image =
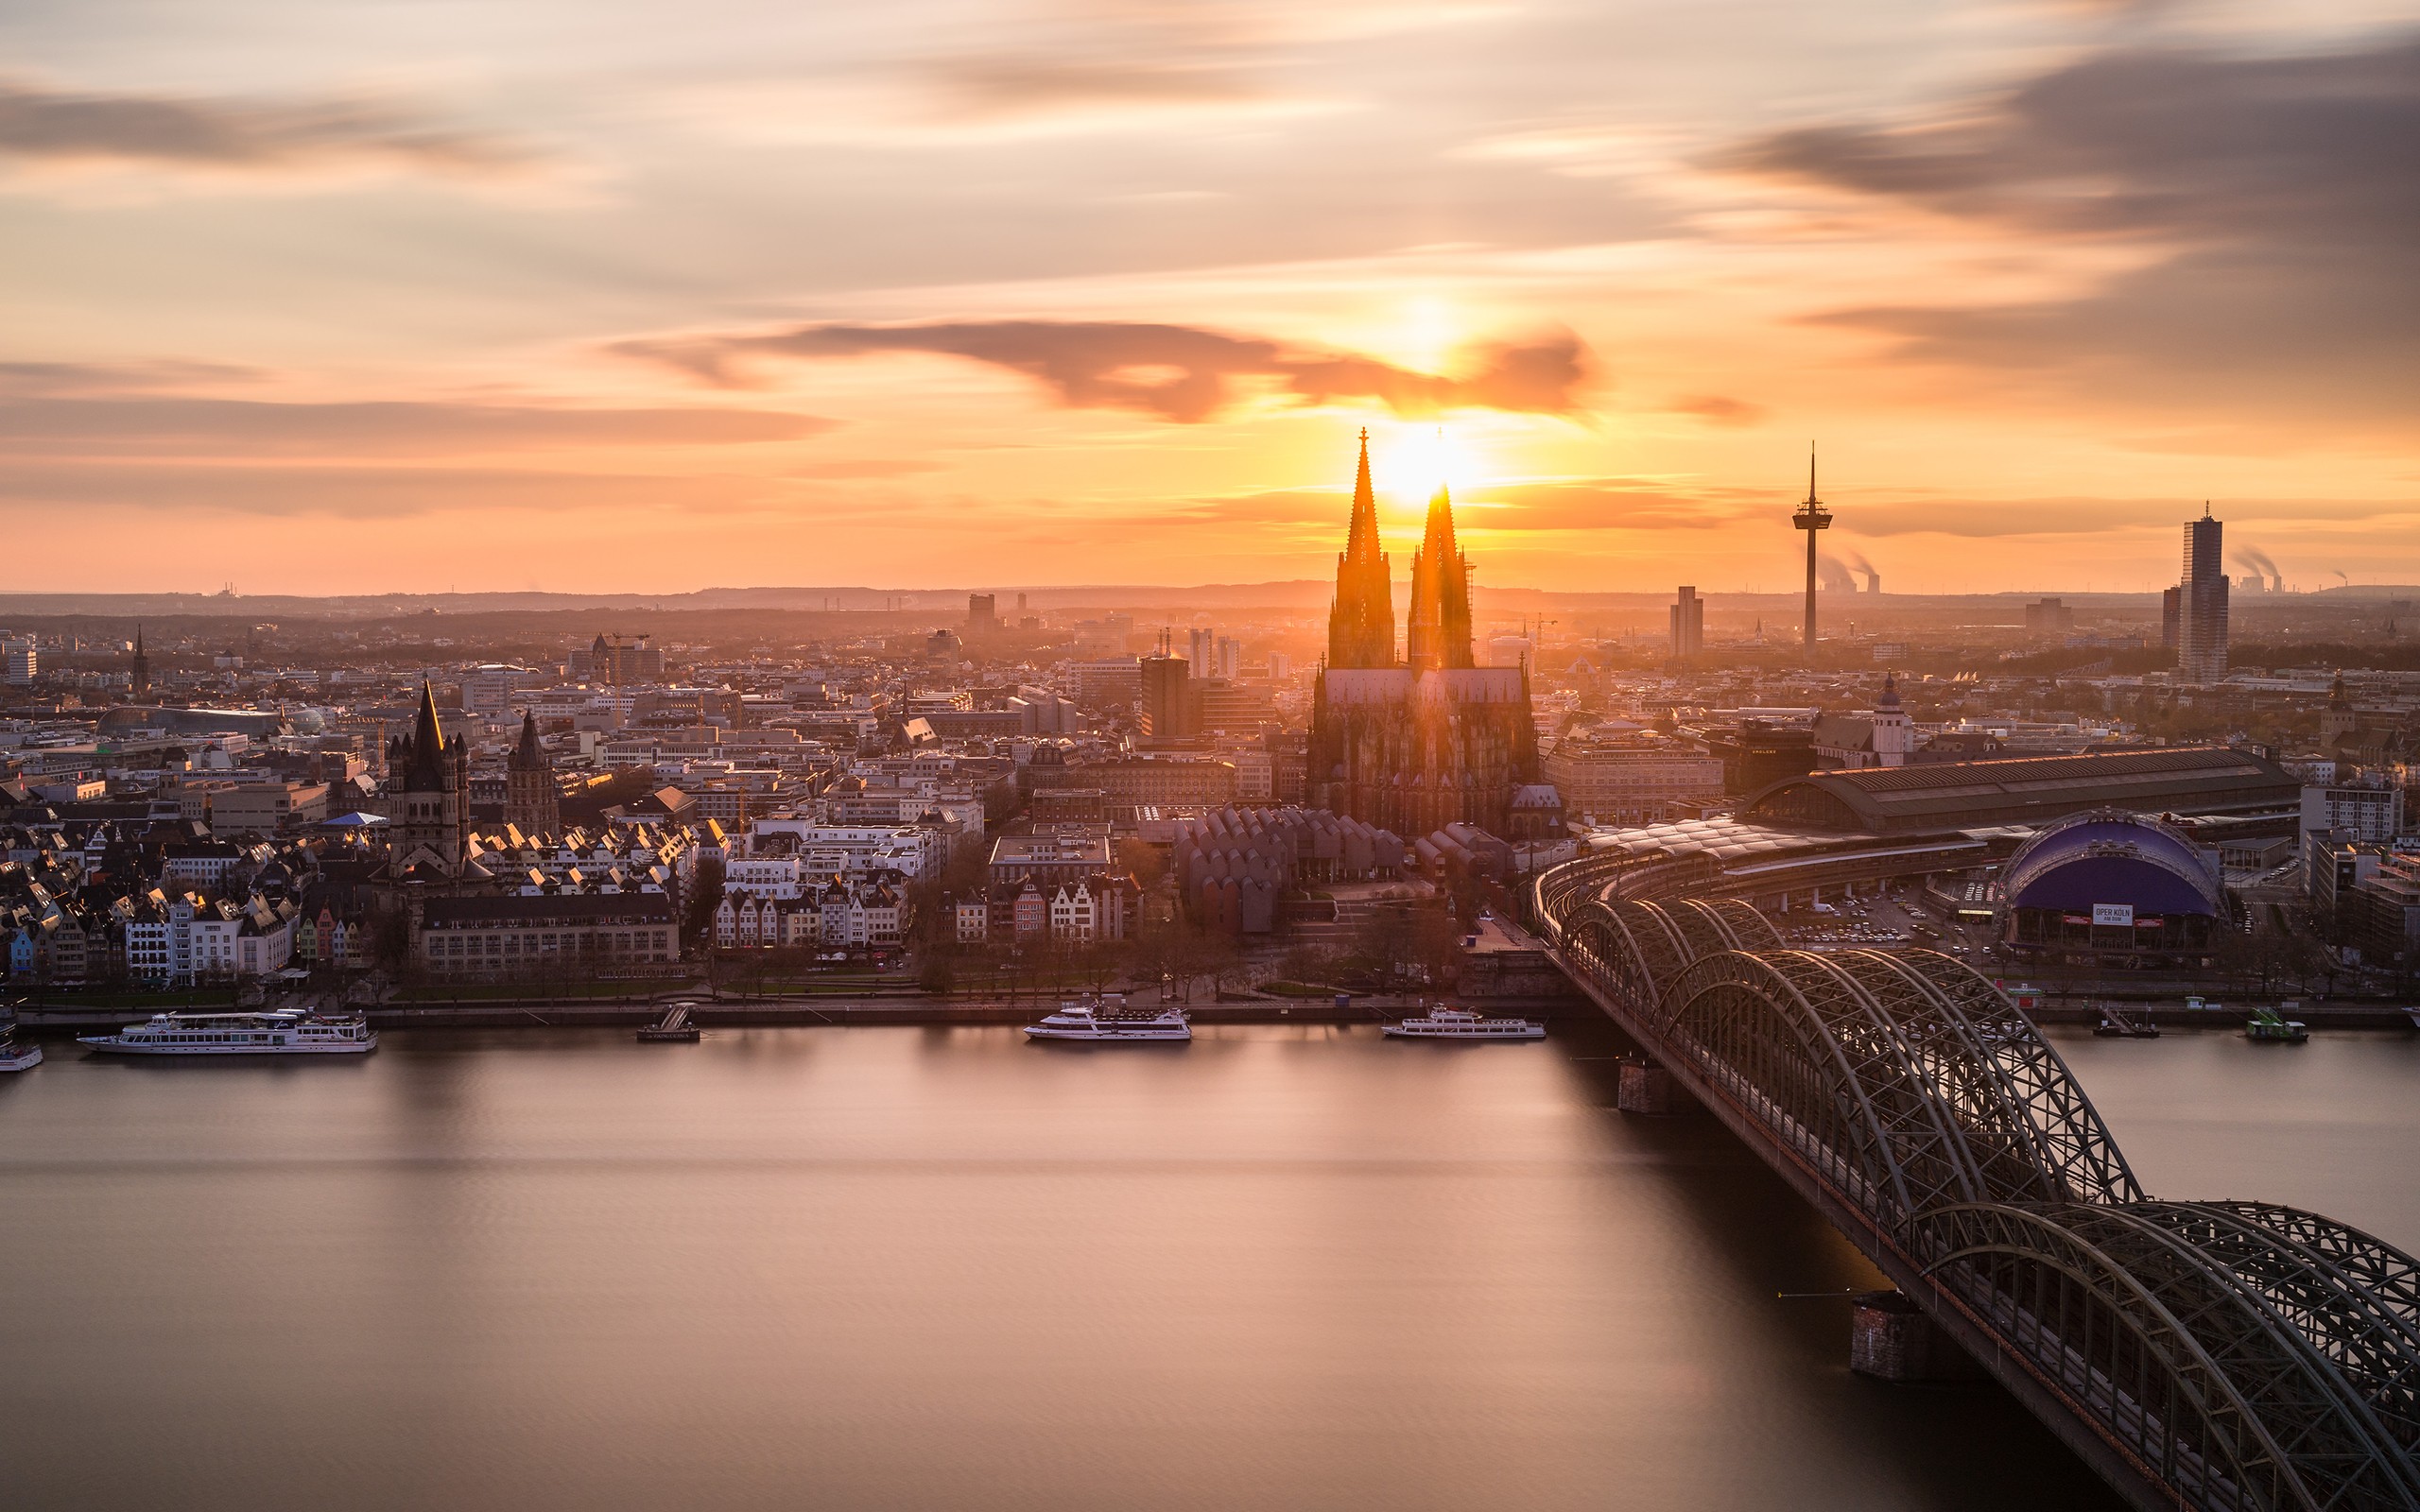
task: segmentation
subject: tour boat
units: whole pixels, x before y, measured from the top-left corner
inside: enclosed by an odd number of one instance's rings
[[[1489,1018],[1466,1009],[1438,1006],[1420,1016],[1383,1024],[1383,1035],[1390,1037],[1441,1039],[1461,1040],[1534,1040],[1546,1038],[1545,1025],[1517,1018]]]
[[[13,1038],[13,1025],[0,1025],[0,1073],[23,1071],[40,1063],[43,1057],[41,1046],[30,1041],[20,1041]]]
[[[1058,1011],[1023,1029],[1030,1039],[1093,1041],[1189,1041],[1193,1033],[1184,1013],[1170,1005],[1155,1009],[1129,1009],[1122,995],[1062,1002]]]
[[[295,1009],[203,1013],[160,1013],[142,1024],[128,1025],[117,1034],[78,1038],[78,1043],[111,1053],[165,1056],[295,1055],[363,1054],[374,1049],[378,1039],[362,1015],[329,1017]]]
[[[2308,1040],[2309,1037],[2306,1024],[2300,1021],[2287,1019],[2277,1011],[2263,1007],[2256,1007],[2247,1022],[2245,1032],[2247,1039],[2260,1042],[2300,1043]],[[2291,1008],[2299,1005],[2290,1003],[2287,1007]]]

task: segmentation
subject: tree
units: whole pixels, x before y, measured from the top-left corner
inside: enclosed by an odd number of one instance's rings
[[[693,942],[705,942],[710,954],[715,915],[724,893],[725,867],[720,857],[703,856],[697,862],[683,921],[683,938]]]

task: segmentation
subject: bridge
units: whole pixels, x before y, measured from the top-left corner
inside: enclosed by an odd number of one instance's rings
[[[2257,1202],[2165,1202],[2147,1196],[2104,1124],[2054,1050],[1993,984],[1950,956],[1925,950],[1803,951],[1788,948],[1764,916],[1740,898],[1709,895],[1717,874],[1699,858],[1612,851],[1543,872],[1531,894],[1537,923],[1565,971],[1662,1068],[1852,1240],[1914,1305],[2128,1499],[2142,1509],[2420,1509],[2420,1263],[2377,1239],[2318,1214]]]

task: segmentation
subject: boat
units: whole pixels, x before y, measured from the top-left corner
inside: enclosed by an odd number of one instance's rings
[[[2100,1010],[2094,1033],[2099,1038],[2156,1039],[2160,1037],[2160,1029],[2147,1014],[2139,1020],[2132,1017],[2122,1009],[2112,1005],[2104,1005]]]
[[[2244,1031],[2247,1038],[2255,1041],[2300,1043],[2308,1040],[2308,1030],[2303,1022],[2283,1018],[2276,1010],[2261,1007],[2253,1010]]]
[[[23,1071],[41,1063],[43,1052],[38,1043],[14,1039],[14,1024],[0,1025],[0,1073]]]
[[[1129,1008],[1122,994],[1062,1002],[1057,1011],[1024,1028],[1029,1039],[1087,1041],[1187,1041],[1193,1037],[1189,1022],[1182,1010],[1166,1005],[1156,1009]]]
[[[1472,1010],[1440,1006],[1415,1017],[1384,1023],[1382,1033],[1386,1037],[1440,1039],[1465,1040],[1539,1040],[1546,1037],[1545,1025],[1525,1019],[1485,1017]]]
[[[376,1048],[377,1037],[363,1015],[327,1016],[297,1009],[161,1014],[112,1035],[78,1037],[78,1042],[103,1052],[160,1056],[302,1055],[364,1054]]]

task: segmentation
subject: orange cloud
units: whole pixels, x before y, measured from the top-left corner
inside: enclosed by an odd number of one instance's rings
[[[1499,344],[1475,350],[1476,367],[1460,377],[1417,372],[1357,352],[1291,352],[1275,341],[1173,324],[1095,321],[1001,320],[880,326],[817,323],[767,334],[642,339],[619,343],[614,351],[683,369],[702,381],[727,387],[749,385],[751,364],[761,359],[816,360],[905,352],[950,355],[1007,368],[1042,381],[1066,407],[1130,409],[1184,424],[1213,420],[1235,401],[1238,380],[1273,380],[1282,390],[1305,404],[1374,399],[1402,416],[1424,417],[1461,408],[1568,416],[1581,412],[1579,391],[1594,374],[1589,352],[1567,331],[1526,344]]]

